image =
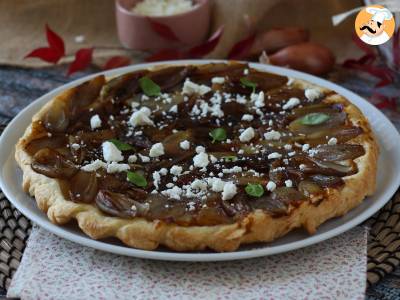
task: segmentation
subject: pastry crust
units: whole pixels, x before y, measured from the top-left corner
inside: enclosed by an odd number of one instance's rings
[[[209,248],[219,252],[236,250],[241,244],[272,241],[296,228],[303,227],[311,234],[315,233],[318,226],[330,218],[342,216],[361,203],[366,196],[370,195],[375,191],[378,153],[378,146],[368,122],[359,109],[338,94],[332,94],[326,99],[330,102],[343,104],[351,122],[365,130],[362,134],[349,142],[363,145],[366,154],[354,160],[358,167],[358,173],[343,178],[345,185],[339,189],[328,189],[327,196],[317,205],[305,201],[287,216],[273,217],[260,209],[254,211],[236,223],[210,226],[182,226],[157,220],[153,221],[138,217],[130,219],[106,216],[94,205],[73,202],[65,199],[56,180],[35,172],[31,167],[32,158],[25,150],[26,145],[32,140],[38,137],[32,128],[32,124],[28,127],[16,146],[15,158],[23,172],[23,189],[36,199],[38,207],[46,213],[51,222],[60,225],[76,219],[80,228],[93,239],[100,239],[110,237],[117,237],[125,244],[132,247],[149,250],[155,249],[160,245],[164,245],[171,249],[178,251],[186,251],[201,250]],[[66,90],[49,102],[33,117],[33,121],[39,120],[47,112],[52,109],[54,103],[68,99],[71,94],[71,90]],[[296,80],[294,84],[303,88],[312,87],[328,91],[305,82]]]

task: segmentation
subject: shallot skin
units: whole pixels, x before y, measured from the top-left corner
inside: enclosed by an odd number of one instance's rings
[[[264,32],[259,33],[256,38],[251,48],[250,52],[250,56],[257,56],[263,51],[269,54],[289,46],[309,41],[310,34],[308,30],[300,27],[287,27],[283,28],[273,28]]]
[[[284,66],[316,75],[322,75],[331,71],[335,63],[335,58],[331,50],[324,46],[313,42],[307,42],[289,46],[280,50],[269,56],[270,63],[274,65]]]

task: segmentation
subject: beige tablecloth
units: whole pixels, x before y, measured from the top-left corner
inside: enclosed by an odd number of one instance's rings
[[[156,261],[120,256],[88,248],[60,238],[38,227],[34,227],[27,244],[22,261],[8,289],[8,297],[19,297],[23,300],[39,299],[43,300],[50,299],[68,300],[73,299],[205,299],[332,299],[363,299],[366,287],[366,264],[367,228],[357,227],[337,237],[309,247],[282,254],[261,258],[223,262],[197,263]]]

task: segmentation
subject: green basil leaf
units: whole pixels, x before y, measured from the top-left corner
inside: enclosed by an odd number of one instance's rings
[[[124,151],[133,150],[134,148],[134,147],[128,144],[123,142],[116,139],[110,139],[109,142],[113,143],[120,151]]]
[[[222,156],[222,158],[226,161],[232,161],[232,162],[237,160],[238,158],[239,157],[232,155],[228,155],[230,156]]]
[[[316,125],[321,124],[325,122],[330,119],[330,116],[326,114],[322,113],[310,113],[300,118],[300,123],[304,125]]]
[[[223,141],[227,139],[227,134],[225,129],[223,128],[215,128],[217,129],[213,129],[209,134],[211,138],[212,136],[212,143],[214,143],[216,141]]]
[[[147,78],[146,76],[139,79],[139,84],[143,92],[148,96],[157,96],[161,94],[161,89],[159,85],[158,85],[148,77]]]
[[[140,174],[136,172],[128,171],[127,174],[127,180],[131,182],[137,186],[140,187],[146,187],[147,185],[147,181],[145,177]]]
[[[245,188],[246,193],[251,196],[256,197],[261,197],[264,193],[264,189],[262,185],[260,184],[250,184],[249,182]]]
[[[247,78],[243,77],[240,80],[241,84],[246,87],[251,88],[252,88],[253,93],[255,92],[257,85],[257,83],[251,81]]]

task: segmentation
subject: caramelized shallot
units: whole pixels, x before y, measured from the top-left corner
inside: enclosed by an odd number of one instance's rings
[[[32,169],[36,172],[52,178],[60,178],[64,179],[72,177],[78,170],[72,162],[68,160],[56,151],[49,148],[43,148],[37,152],[33,157],[33,160],[31,164]]]

